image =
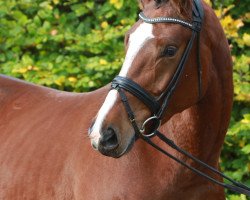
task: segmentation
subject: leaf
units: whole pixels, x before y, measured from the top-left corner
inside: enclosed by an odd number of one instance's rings
[[[250,144],[246,145],[243,149],[242,147],[242,152],[246,153],[244,154],[249,154],[250,152]]]
[[[243,40],[245,45],[250,46],[250,34],[244,33],[243,36]]]

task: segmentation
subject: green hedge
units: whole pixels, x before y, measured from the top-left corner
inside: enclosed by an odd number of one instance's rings
[[[8,1],[0,0],[0,73],[12,76],[42,85],[62,90],[79,92],[90,91],[100,87],[109,82],[119,70],[123,61],[124,55],[123,39],[125,33],[137,19],[138,7],[136,0],[111,0],[107,1],[99,0],[84,1],[78,0],[63,1],[59,0],[14,0]],[[250,94],[250,74],[249,70],[250,58],[250,5],[249,1],[228,0],[211,2],[207,0],[215,10],[224,28],[231,46],[234,65],[235,102],[230,126],[221,158],[222,170],[234,178],[250,185]],[[227,200],[246,200],[245,196],[228,193]]]
[[[250,61],[250,6],[249,1],[225,0],[223,5],[221,5],[221,1],[215,1],[214,6],[216,13],[220,18],[231,47],[234,64],[234,70],[233,74],[234,80],[234,85],[235,99],[230,126],[223,148],[221,160],[222,171],[226,171],[226,174],[237,180],[250,185],[250,69],[249,67]],[[243,195],[236,195],[228,192],[228,200],[244,200],[248,198]]]
[[[20,0],[18,1],[0,1],[0,44],[0,63],[1,67],[0,72],[9,75],[24,79],[39,84],[63,90],[72,91],[87,91],[96,89],[109,82],[111,78],[116,74],[120,67],[124,57],[123,40],[124,34],[135,21],[138,8],[134,1],[128,0],[125,5],[122,1],[111,0],[110,2],[104,1],[86,1],[82,2],[73,0],[69,1],[61,1],[55,0],[51,1],[39,0],[35,1],[29,0]]]

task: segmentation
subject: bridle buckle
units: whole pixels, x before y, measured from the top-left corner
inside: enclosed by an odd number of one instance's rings
[[[140,129],[140,134],[145,137],[151,137],[155,135],[155,131],[158,130],[158,129],[161,125],[161,121],[158,117],[154,115],[154,116],[151,117],[146,120],[145,121],[142,125]],[[156,126],[152,129],[154,130],[151,130],[149,134],[145,134],[146,125],[150,122],[152,121],[153,121],[157,122],[153,125]]]

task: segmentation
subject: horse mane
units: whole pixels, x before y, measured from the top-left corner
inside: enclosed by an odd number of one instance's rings
[[[177,11],[178,16],[182,17],[186,19],[192,20],[192,12],[193,0],[169,0],[169,2],[173,8],[173,10],[174,8],[176,13]]]

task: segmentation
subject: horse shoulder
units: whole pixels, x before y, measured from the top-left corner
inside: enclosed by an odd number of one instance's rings
[[[1,75],[0,80],[0,163],[0,199],[12,199],[17,196],[22,197],[28,196],[35,199],[40,198],[47,199],[53,197],[61,199],[72,199],[74,195],[74,166],[79,156],[83,156],[88,153],[90,146],[87,136],[87,130],[93,116],[96,111],[95,107],[100,104],[100,100],[105,96],[107,92],[106,87],[94,92],[81,94],[64,92],[36,85]],[[83,152],[77,152],[83,148]]]

